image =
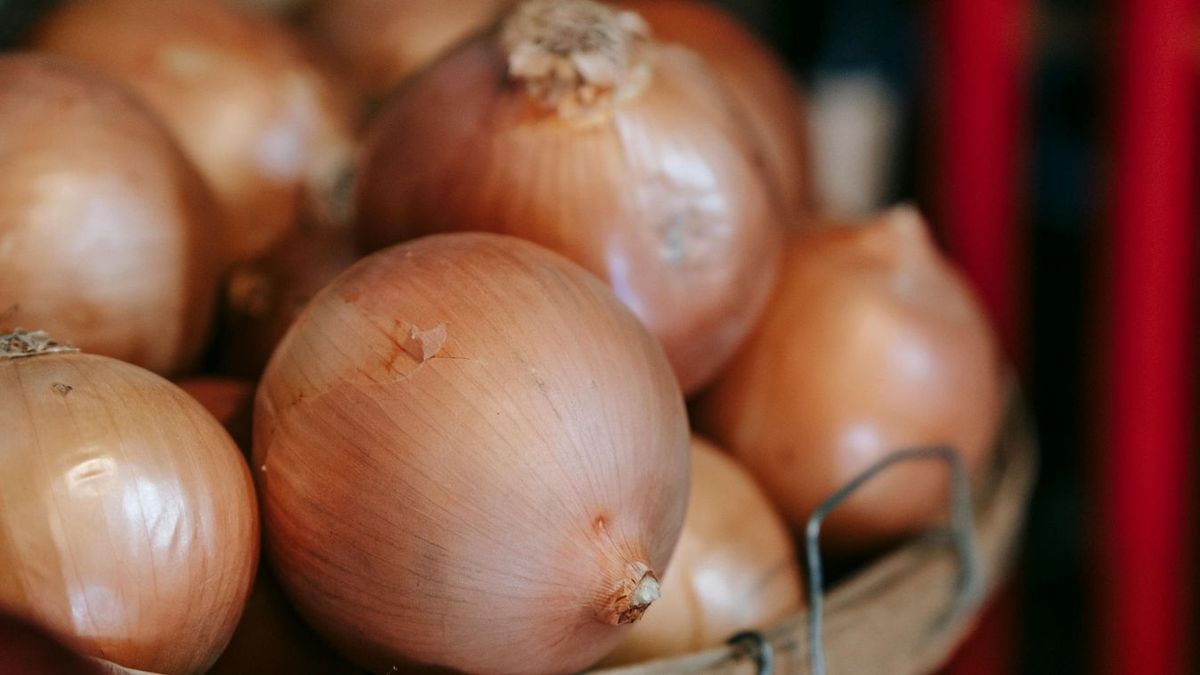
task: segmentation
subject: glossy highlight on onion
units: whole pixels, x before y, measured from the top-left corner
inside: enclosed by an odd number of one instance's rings
[[[165,374],[182,371],[195,361],[208,336],[222,267],[213,239],[221,221],[206,186],[159,122],[119,84],[84,67],[56,57],[23,53],[0,56],[0,332],[36,324],[89,352],[109,356]]]
[[[349,74],[365,97],[377,99],[387,94],[448,49],[489,25],[506,6],[513,4],[513,0],[317,0],[305,11],[304,25],[314,41],[338,64],[340,72]]]
[[[253,486],[246,464],[228,434],[202,406],[176,386],[143,369],[105,357],[78,353],[53,342],[43,333],[20,331],[0,336],[0,532],[0,605],[59,634],[81,653],[128,668],[156,673],[200,673],[214,662],[230,638],[250,591],[258,553],[258,525]]]
[[[696,390],[722,367],[754,325],[770,292],[778,261],[783,208],[757,139],[718,78],[694,51],[648,39],[644,23],[636,16],[585,0],[532,0],[513,9],[496,29],[451,52],[412,80],[385,105],[367,133],[357,195],[360,242],[370,250],[431,231],[487,230],[526,238],[566,255],[603,279],[661,341],[686,394]]]
[[[696,405],[696,427],[733,453],[757,478],[793,526],[801,527],[821,501],[892,451],[915,447],[948,445],[960,451],[968,469],[976,477],[987,466],[1002,410],[1002,362],[996,341],[980,303],[964,277],[937,250],[919,213],[903,206],[861,223],[831,224],[791,236],[778,289],[759,328],[727,370]],[[948,479],[945,467],[931,463],[897,466],[874,479],[829,516],[822,528],[822,545],[831,552],[865,553],[929,526],[945,516]]]
[[[664,42],[679,43],[700,53],[725,86],[760,137],[765,157],[776,177],[791,225],[811,214],[814,210],[805,99],[781,57],[735,18],[712,4],[699,0],[627,0],[617,5],[636,12],[649,24],[655,38]]]
[[[689,653],[721,645],[740,631],[765,628],[799,610],[803,604],[801,571],[788,527],[762,490],[746,470],[706,440],[694,435],[691,443],[692,479],[688,513],[670,571],[662,582],[663,597],[647,613],[616,650],[605,659],[605,665],[630,664]]]
[[[370,255],[343,274],[313,300],[278,347],[261,382],[256,406],[254,459],[271,559],[286,591],[304,617],[342,652],[367,668],[383,670],[421,664],[469,672],[574,672],[600,659],[659,596],[659,583],[682,526],[688,491],[688,431],[682,396],[659,345],[602,283],[562,256],[521,239],[482,233],[429,236]]]
[[[220,241],[229,261],[246,260],[266,250],[300,221],[339,222],[348,218],[348,170],[353,150],[353,105],[310,57],[302,44],[281,22],[263,13],[237,8],[217,0],[74,0],[52,11],[35,31],[30,46],[80,59],[128,84],[162,117],[215,191],[227,225]]]

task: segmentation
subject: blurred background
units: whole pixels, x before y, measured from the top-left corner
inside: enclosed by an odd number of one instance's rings
[[[945,244],[979,285],[1017,365],[1038,421],[1042,465],[1020,573],[948,673],[1200,672],[1193,646],[1200,635],[1195,616],[1195,450],[1197,302],[1194,130],[1200,122],[1193,98],[1200,67],[1196,3],[1147,0],[1096,2],[1089,0],[846,0],[787,3],[762,0],[724,2],[756,26],[786,56],[809,95],[817,191],[826,210],[850,216],[898,201],[913,201],[931,216]]]
[[[1195,450],[1197,307],[1196,169],[1194,131],[1200,124],[1194,93],[1200,80],[1200,31],[1195,4],[1181,0],[821,0],[721,0],[782,53],[808,94],[815,190],[826,213],[850,218],[899,201],[914,202],[931,217],[943,243],[981,289],[1027,392],[1040,432],[1042,465],[1020,572],[946,672],[966,674],[1102,672],[1200,673],[1200,663],[1190,651],[1200,630],[1197,624]],[[0,0],[0,44],[11,43],[45,1]]]

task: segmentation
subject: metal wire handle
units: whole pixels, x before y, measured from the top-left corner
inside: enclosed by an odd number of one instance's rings
[[[893,453],[873,465],[820,504],[808,521],[805,534],[806,565],[808,574],[807,594],[809,603],[808,626],[811,675],[826,675],[826,665],[823,644],[823,574],[819,543],[820,530],[823,522],[830,512],[845,501],[865,483],[892,466],[902,462],[920,460],[942,460],[947,464],[951,475],[950,507],[951,511],[951,537],[958,557],[959,567],[955,602],[948,615],[953,617],[975,603],[983,590],[983,571],[976,546],[969,480],[959,452],[949,447],[907,449]]]

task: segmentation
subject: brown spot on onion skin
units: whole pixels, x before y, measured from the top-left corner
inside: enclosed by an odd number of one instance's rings
[[[970,473],[978,477],[987,464],[1002,410],[1001,353],[980,303],[962,274],[939,253],[920,214],[905,206],[857,223],[829,224],[791,236],[782,279],[762,324],[725,373],[696,404],[695,426],[718,441],[751,471],[794,527],[800,528],[820,502],[891,451],[920,446],[949,445],[960,450]],[[946,468],[938,463],[911,464],[889,469],[832,512],[821,529],[825,550],[845,554],[868,553],[927,527],[945,516],[947,481]]]
[[[6,315],[0,330],[37,326],[89,352],[106,355],[162,373],[178,373],[193,364],[208,336],[219,276],[224,271],[213,239],[221,223],[207,188],[160,123],[122,86],[83,66],[52,56],[23,53],[0,56],[0,201],[0,304]]]
[[[687,425],[680,392],[659,345],[598,280],[557,254],[517,238],[471,233],[428,237],[380,252],[357,263],[321,292],[285,337],[264,376],[257,399],[254,453],[272,559],[283,585],[304,617],[343,653],[370,669],[415,663],[469,672],[569,672],[587,667],[622,638],[621,624],[638,618],[655,596],[656,577],[665,570],[686,507]],[[447,326],[440,352],[421,363],[404,352],[414,369],[398,374],[382,362],[411,331]]]
[[[539,6],[567,14],[575,7],[583,16],[575,50],[569,36],[539,35],[540,22],[522,38],[522,26],[502,28],[472,40],[438,60],[388,101],[367,131],[358,182],[358,237],[364,248],[374,249],[425,233],[483,230],[523,237],[564,254],[603,279],[661,341],[686,394],[695,391],[715,375],[752,328],[768,298],[777,267],[784,209],[772,177],[755,163],[757,140],[719,81],[694,51],[637,37],[621,14],[581,0]],[[570,15],[548,23],[572,34]],[[553,51],[520,47],[540,44],[557,45]]]

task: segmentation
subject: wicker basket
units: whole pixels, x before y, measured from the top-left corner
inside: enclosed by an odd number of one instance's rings
[[[995,463],[986,481],[973,499],[975,552],[981,566],[982,592],[962,603],[959,556],[944,532],[933,532],[892,553],[833,587],[824,595],[823,650],[829,673],[877,674],[898,675],[928,673],[940,667],[973,626],[983,603],[1002,581],[1015,556],[1035,476],[1035,442],[1026,412],[1014,395],[999,439]],[[634,675],[700,673],[718,675],[754,675],[762,671],[763,651],[743,644],[626,667],[597,671],[593,675]],[[761,639],[777,673],[810,674],[809,612],[803,611],[762,632]]]

